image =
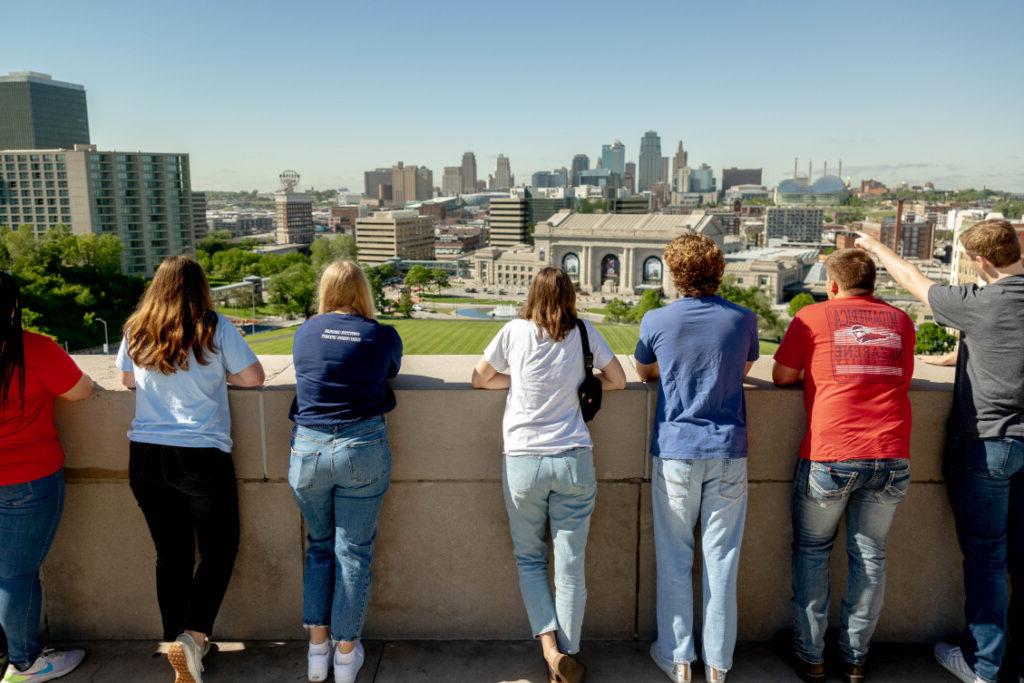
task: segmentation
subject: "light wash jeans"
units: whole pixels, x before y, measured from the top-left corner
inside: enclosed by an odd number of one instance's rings
[[[361,636],[369,595],[371,567],[379,514],[384,496],[389,486],[391,459],[384,417],[375,417],[335,428],[311,428],[299,426],[294,427],[288,478],[296,501],[305,519],[308,533],[304,581],[303,621],[306,626],[330,626],[331,637],[336,640],[355,641]]]
[[[28,668],[42,652],[39,634],[42,594],[39,571],[55,537],[62,514],[65,488],[63,471],[25,483],[0,486],[0,625],[6,632],[9,642],[10,663]]]
[[[899,503],[904,499],[910,480],[909,459],[850,460],[834,462],[816,462],[800,459],[795,472],[792,505],[793,533],[792,581],[793,593],[794,647],[798,655],[807,662],[816,664],[824,662],[824,643],[830,599],[829,559],[842,514],[846,511],[846,544],[848,559],[848,584],[840,619],[839,647],[842,660],[861,665],[867,657],[869,645],[884,602],[886,540]]]
[[[578,653],[587,594],[585,583],[585,551],[591,515],[594,508],[597,484],[591,448],[576,448],[552,455],[505,455],[503,469],[503,488],[522,595],[534,637],[554,630],[561,652],[569,654]],[[554,574],[555,594],[553,598],[548,576],[548,551],[546,531],[549,522],[554,546]]]
[[[747,458],[723,459],[665,459],[653,457],[652,499],[657,572],[656,601],[658,636],[651,652],[664,668],[695,661],[692,573],[695,553],[694,526],[700,520],[703,563],[703,630],[702,651],[704,663],[726,672],[731,668],[737,632],[737,577],[747,504]]]

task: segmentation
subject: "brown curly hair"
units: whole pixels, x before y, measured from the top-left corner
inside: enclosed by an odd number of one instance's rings
[[[664,259],[671,272],[674,283],[679,295],[693,297],[709,296],[714,294],[720,286],[725,266],[723,252],[713,240],[703,234],[684,234],[674,240],[667,245],[664,252]]]

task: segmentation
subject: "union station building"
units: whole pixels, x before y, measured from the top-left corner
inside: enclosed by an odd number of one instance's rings
[[[519,245],[511,247],[490,247],[474,252],[470,257],[476,278],[485,286],[505,287],[524,291],[531,285],[536,272],[547,266],[561,267],[576,283],[581,292],[633,296],[647,289],[662,289],[669,298],[676,295],[672,280],[662,260],[664,249],[667,243],[684,233],[698,233],[707,235],[726,251],[724,228],[716,214],[698,212],[685,215],[651,214],[582,214],[563,210],[535,226],[534,245]]]

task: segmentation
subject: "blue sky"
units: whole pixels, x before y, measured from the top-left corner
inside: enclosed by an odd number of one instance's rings
[[[1024,191],[1024,0],[830,3],[798,0],[755,1],[539,2],[337,2],[123,1],[4,3],[0,71],[32,69],[87,86],[92,139],[103,148],[189,152],[195,189],[275,189],[277,173],[289,167],[302,173],[301,187],[362,189],[362,170],[401,161],[430,166],[439,186],[444,165],[458,165],[465,150],[475,151],[482,177],[493,170],[497,153],[506,153],[519,180],[538,170],[568,165],[574,153],[598,154],[601,144],[620,138],[634,162],[644,130],[658,130],[666,157],[682,138],[692,165],[761,166],[771,184],[792,173],[793,158],[813,159],[816,176],[827,158],[832,173],[839,159],[856,183],[861,177]]]

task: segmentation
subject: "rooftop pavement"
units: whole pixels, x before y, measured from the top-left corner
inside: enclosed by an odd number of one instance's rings
[[[536,644],[531,641],[367,641],[366,662],[357,683],[422,683],[443,681],[447,683],[543,683],[548,679]],[[205,682],[275,683],[305,680],[305,643],[297,641],[264,642],[224,643],[206,659]],[[86,660],[76,672],[62,680],[72,683],[168,683],[173,677],[164,657],[157,655],[153,643],[137,641],[120,642],[102,641],[81,644],[89,651]],[[587,683],[658,683],[668,680],[652,663],[647,653],[649,645],[645,642],[591,641],[584,644],[582,658],[589,668]],[[877,644],[873,649],[868,678],[873,683],[955,681],[933,661],[930,645]],[[729,676],[729,682],[796,682],[800,681],[772,652],[768,644],[742,643],[737,648],[734,667]],[[694,681],[703,681],[703,672],[695,672]]]

